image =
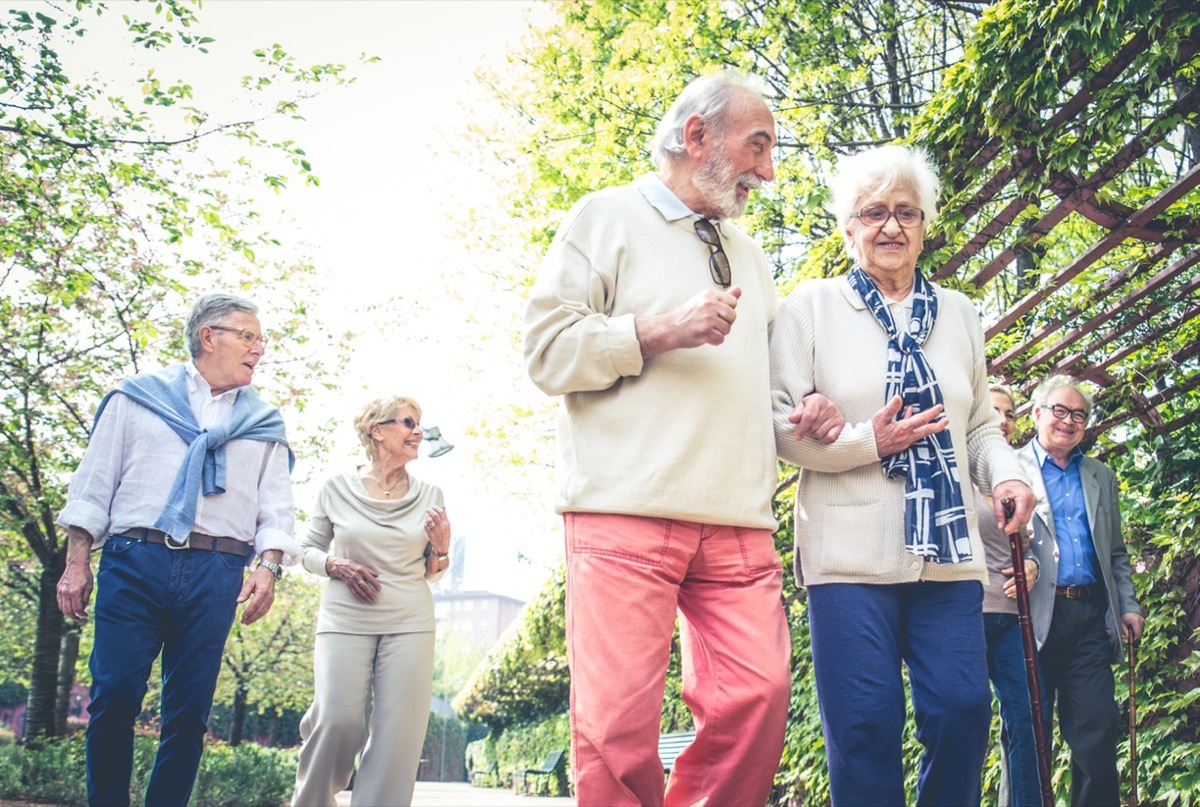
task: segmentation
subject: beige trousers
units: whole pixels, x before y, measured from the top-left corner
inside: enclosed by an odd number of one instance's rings
[[[333,807],[336,794],[349,784],[356,756],[362,752],[352,792],[351,804],[367,807],[396,807],[410,805],[430,713],[434,651],[434,632],[377,635],[322,633],[316,636],[314,655],[314,700],[299,725],[302,741],[295,789],[291,804],[295,807]]]

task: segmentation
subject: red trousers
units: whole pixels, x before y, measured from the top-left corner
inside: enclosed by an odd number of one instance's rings
[[[790,689],[790,639],[781,599],[782,572],[771,531],[624,515],[571,513],[565,515],[567,567],[567,643],[571,674],[572,755],[578,805],[764,805],[769,797],[782,750]],[[670,646],[677,610],[680,617],[684,699],[694,715],[697,739],[679,756],[666,787],[657,748]]]

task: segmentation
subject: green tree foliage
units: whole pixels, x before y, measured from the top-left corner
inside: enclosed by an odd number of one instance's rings
[[[484,724],[498,734],[508,727],[535,723],[563,711],[568,701],[568,674],[565,643],[565,572],[560,568],[530,602],[481,663],[453,702],[453,708],[463,720]]]
[[[828,233],[833,223],[820,206],[825,194],[817,179],[837,155],[865,144],[883,142],[908,132],[911,119],[937,88],[943,71],[957,60],[982,4],[881,0],[864,0],[835,4],[788,0],[778,2],[701,0],[695,2],[590,0],[555,4],[557,18],[534,36],[507,75],[487,77],[520,121],[520,141],[503,129],[492,146],[501,159],[527,164],[529,185],[511,203],[516,214],[542,228],[538,238],[547,240],[562,211],[583,193],[632,178],[648,169],[650,138],[667,105],[692,77],[728,66],[762,77],[777,113],[779,136],[775,183],[754,197],[748,225],[781,260],[796,254],[783,248],[807,244]]]
[[[311,702],[313,686],[313,640],[322,586],[295,574],[276,586],[276,600],[268,614],[249,626],[235,622],[226,645],[215,700],[231,705],[227,740],[232,747],[242,743],[246,717],[250,712],[277,720],[282,714],[306,710]],[[278,738],[267,736],[266,740],[272,745]]]
[[[182,356],[178,324],[196,290],[225,286],[252,294],[263,285],[284,289],[277,302],[288,315],[272,320],[272,305],[265,305],[263,320],[277,342],[295,346],[287,363],[276,364],[274,397],[285,405],[302,406],[304,390],[320,376],[302,343],[316,329],[303,301],[312,279],[312,267],[275,265],[264,257],[277,243],[255,223],[256,213],[244,189],[250,180],[277,192],[292,174],[316,183],[304,153],[295,143],[261,135],[257,123],[270,117],[298,117],[298,104],[313,86],[344,81],[340,65],[299,66],[278,45],[258,52],[260,71],[242,82],[249,102],[245,117],[218,121],[194,104],[192,87],[185,80],[158,75],[151,65],[133,87],[108,87],[98,79],[69,76],[64,55],[84,46],[90,25],[123,25],[127,46],[152,62],[156,53],[183,49],[202,59],[211,40],[198,32],[197,3],[176,0],[122,5],[120,21],[105,4],[83,0],[68,7],[47,3],[5,9],[0,22],[0,553],[7,561],[4,581],[35,604],[36,620],[27,729],[33,735],[61,732],[65,715],[55,711],[56,683],[70,685],[74,669],[58,670],[61,656],[72,657],[74,637],[56,608],[54,587],[61,573],[66,547],[52,523],[63,502],[65,485],[86,444],[96,402],[118,378]],[[229,171],[206,164],[208,144],[218,140],[241,152],[226,157]],[[260,155],[251,169],[246,155]]]
[[[449,631],[443,631],[436,634],[435,665],[433,676],[433,695],[449,701],[453,699],[463,688],[486,653],[484,649],[476,644],[466,635]]]

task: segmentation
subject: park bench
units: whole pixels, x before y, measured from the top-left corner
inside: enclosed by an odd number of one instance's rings
[[[664,773],[669,774],[672,770],[677,757],[690,745],[695,738],[695,731],[661,734],[658,743],[658,754],[663,764]]]
[[[525,769],[521,774],[521,790],[528,792],[527,783],[527,777],[530,775],[538,776],[543,775],[553,775],[562,766],[565,754],[564,750],[555,750],[547,753],[545,758],[539,767]]]
[[[493,760],[488,768],[477,770],[473,770],[471,774],[471,784],[478,787],[481,783],[490,785],[498,781],[498,762]]]

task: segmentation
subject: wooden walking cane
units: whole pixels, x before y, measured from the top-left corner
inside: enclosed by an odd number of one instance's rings
[[[1129,716],[1130,768],[1130,788],[1129,803],[1130,807],[1135,807],[1139,804],[1138,797],[1136,735],[1136,706],[1135,702],[1136,690],[1136,650],[1137,640],[1131,637],[1128,642],[1128,666],[1129,700],[1128,708]]]
[[[1031,619],[1021,534],[1019,530],[1008,534],[1018,606],[1018,621],[1021,633],[1029,698],[1032,717],[1042,801],[1043,807],[1054,807],[1046,727],[1043,715],[1041,691],[1037,668],[1037,649]],[[1004,498],[1001,503],[1006,519],[1011,518],[1015,510],[1015,504],[1011,498]]]

